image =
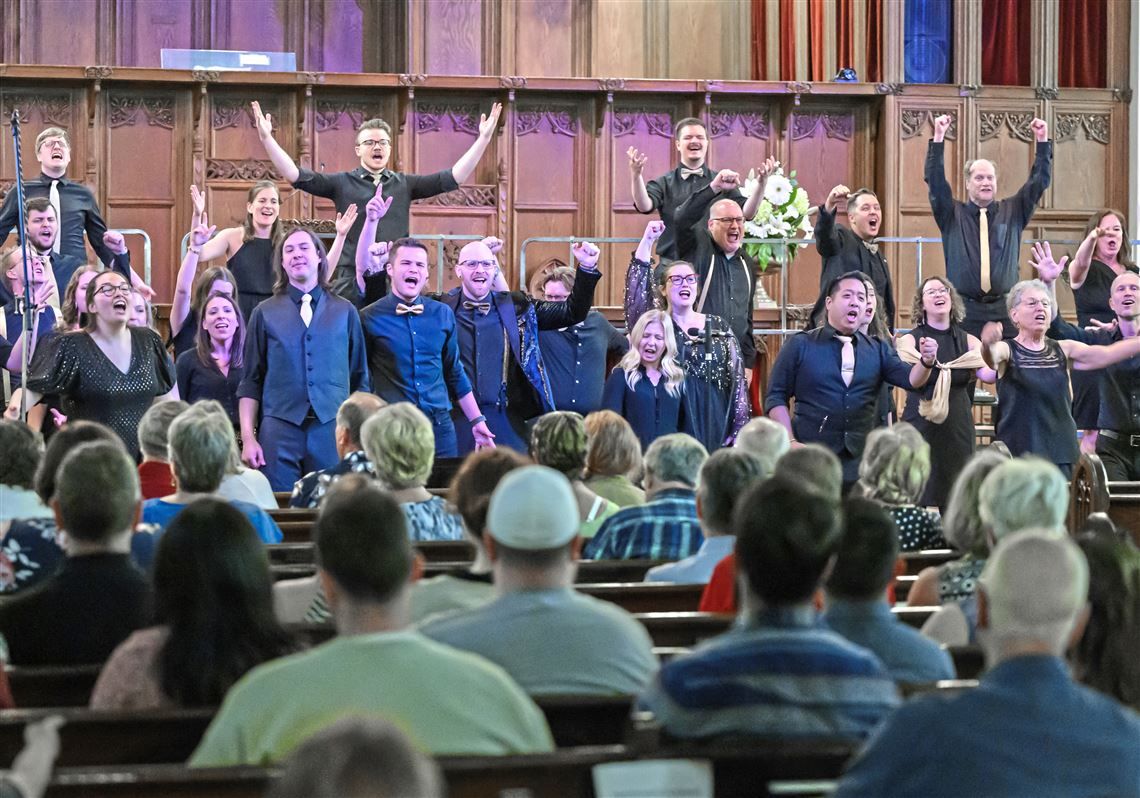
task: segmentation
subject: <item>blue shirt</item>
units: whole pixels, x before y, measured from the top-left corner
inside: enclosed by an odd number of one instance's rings
[[[283,536],[281,530],[269,515],[262,509],[251,503],[233,499],[230,504],[247,516],[258,536],[264,543],[281,543]],[[160,498],[144,501],[141,522],[159,526],[154,538],[159,539],[172,519],[188,505],[168,502]]]
[[[447,411],[451,409],[451,397],[459,398],[471,392],[472,386],[460,360],[455,317],[450,308],[441,302],[426,298],[418,299],[414,304],[422,304],[424,311],[420,314],[396,314],[396,305],[402,302],[395,294],[389,294],[360,311],[375,392],[389,403],[407,401],[414,404],[430,416],[433,411]]]
[[[852,642],[870,650],[880,658],[894,680],[906,683],[921,683],[955,678],[956,675],[951,656],[937,644],[895,618],[886,602],[878,598],[868,601],[850,601],[829,596],[823,621],[833,630]]]
[[[709,737],[730,734],[770,735],[785,738],[862,738],[875,728],[900,702],[896,686],[877,657],[823,626],[810,606],[771,608],[699,647],[695,652],[668,662],[639,702],[655,713],[668,733],[677,737]],[[945,749],[940,754],[951,762]]]
[[[629,386],[626,372],[618,365],[611,373],[605,383],[602,404],[604,408],[616,412],[628,421],[644,450],[657,438],[663,435],[678,432],[685,420],[684,405],[684,383],[678,384],[675,395],[669,393],[663,376],[655,386],[645,375],[644,367],[638,366],[642,376],[631,390]]]
[[[646,573],[645,581],[697,584],[707,584],[716,565],[725,557],[734,552],[736,537],[731,535],[720,535],[712,537],[706,537],[695,554],[679,561],[654,567]]]
[[[683,489],[669,489],[660,492],[644,505],[624,508],[608,518],[585,546],[582,555],[583,559],[679,559],[695,553],[704,541],[696,511],[695,491]]]
[[[1017,657],[1001,663],[985,674],[977,688],[947,696],[931,695],[910,699],[888,720],[849,767],[836,792],[836,798],[913,795],[938,796],[1140,796],[1140,717],[1114,700],[1073,682],[1060,658],[1040,655]]]
[[[624,354],[629,348],[627,339],[597,311],[591,310],[584,322],[561,329],[539,331],[539,341],[552,390],[556,409],[577,412],[584,416],[601,408],[603,387],[606,374],[607,357],[609,353]]]
[[[490,307],[487,313],[464,307],[463,303],[472,301],[463,296],[455,314],[460,333],[459,344],[463,367],[473,382],[476,398],[481,408],[504,407],[507,403],[506,389],[512,366],[509,356],[504,370],[504,352],[509,343],[504,332],[507,328],[499,313],[493,295],[489,295],[480,301],[489,303]]]

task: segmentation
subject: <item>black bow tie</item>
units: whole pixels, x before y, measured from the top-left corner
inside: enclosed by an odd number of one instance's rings
[[[478,311],[482,315],[487,315],[490,309],[490,302],[484,302],[464,301],[463,306],[465,309]]]

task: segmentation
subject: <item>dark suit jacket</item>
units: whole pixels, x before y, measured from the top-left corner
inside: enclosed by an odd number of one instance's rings
[[[827,212],[825,207],[821,205],[815,233],[816,245],[823,260],[820,284],[821,295],[830,281],[847,272],[856,271],[869,275],[874,283],[883,318],[890,329],[894,330],[896,308],[892,282],[888,265],[881,253],[871,253],[858,237],[848,228],[836,223],[836,214]]]

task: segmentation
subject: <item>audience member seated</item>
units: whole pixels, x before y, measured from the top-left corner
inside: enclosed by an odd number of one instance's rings
[[[586,459],[587,435],[583,418],[578,413],[567,411],[555,411],[542,416],[532,428],[530,442],[530,453],[535,462],[560,472],[569,480],[574,491],[580,520],[578,535],[587,539],[593,537],[602,523],[620,509],[618,505],[593,492],[584,484],[583,477]]]
[[[1024,532],[999,541],[987,563],[978,588],[978,633],[990,668],[977,687],[951,696],[922,696],[906,702],[884,725],[850,767],[835,793],[839,798],[900,795],[947,796],[978,795],[1025,796],[1140,795],[1140,718],[1112,699],[1073,682],[1062,659],[1065,649],[1079,638],[1086,621],[1089,570],[1076,544],[1051,528]]]
[[[171,521],[157,548],[153,578],[156,620],[160,625],[137,631],[116,649],[98,677],[91,699],[92,709],[131,710],[219,705],[228,689],[253,666],[295,651],[294,641],[273,616],[270,573],[266,554],[251,524],[239,510],[223,500],[206,498],[193,501]]]
[[[827,448],[817,444],[805,444],[790,450],[777,461],[775,472],[836,503],[840,501],[843,484],[842,466],[837,456]],[[705,612],[736,613],[738,607],[737,592],[738,585],[735,554],[729,554],[714,567],[701,598],[698,610]]]
[[[1026,456],[1000,464],[983,481],[978,493],[979,511],[990,548],[1009,535],[1031,528],[1039,528],[1063,533],[1069,502],[1069,483],[1057,467],[1039,458]],[[924,634],[944,645],[958,646],[976,643],[977,613],[978,609],[976,591],[954,602],[943,602],[942,608],[927,621],[922,630]]]
[[[584,558],[589,559],[680,559],[695,554],[703,541],[696,509],[696,487],[700,470],[708,455],[706,449],[695,439],[683,433],[674,433],[657,438],[648,448],[644,456],[645,484],[648,501],[645,505],[624,508],[607,519],[594,537],[586,544]]]
[[[318,508],[330,485],[341,475],[349,473],[361,473],[374,476],[373,466],[363,449],[361,438],[361,429],[365,421],[386,403],[373,393],[353,392],[340,406],[337,412],[334,434],[339,462],[331,468],[309,473],[295,484],[289,503],[290,508]]]
[[[628,421],[613,411],[601,410],[589,414],[585,420],[587,436],[585,483],[590,490],[621,507],[645,504],[645,492],[633,483],[640,479],[642,467],[642,453],[640,443]]]
[[[419,580],[412,586],[411,613],[413,622],[418,622],[437,613],[477,607],[491,600],[496,595],[492,582],[492,564],[485,547],[483,535],[491,496],[502,478],[507,474],[530,463],[527,458],[511,449],[503,447],[476,451],[464,459],[450,486],[450,500],[463,522],[465,538],[473,545],[475,552],[474,560],[466,570],[447,572],[434,577]]]
[[[172,494],[162,498],[149,500],[143,503],[143,521],[160,527],[159,534],[183,508],[196,499],[208,496],[214,496],[221,482],[235,445],[233,428],[221,406],[213,400],[207,400],[196,404],[176,418],[169,429],[169,452],[177,490]],[[270,516],[260,508],[243,500],[230,502],[249,519],[261,540],[267,543],[280,543],[283,534]]]
[[[894,577],[894,568],[899,549],[898,530],[888,512],[876,502],[861,498],[848,498],[843,506],[843,535],[833,569],[826,582],[827,606],[824,621],[832,629],[854,643],[870,650],[881,660],[896,682],[922,683],[955,678],[955,669],[949,655],[936,644],[894,617],[886,599],[886,592]]]
[[[283,772],[270,789],[267,798],[438,798],[445,798],[444,778],[435,761],[417,750],[409,739],[391,722],[374,718],[349,718],[338,722],[312,737],[298,748],[285,763]]]
[[[0,461],[0,536],[4,535],[13,521],[29,519],[51,519],[52,511],[34,490],[35,476],[43,454],[43,447],[37,435],[25,424],[17,420],[0,419],[0,449],[4,454]]]
[[[720,449],[711,455],[701,468],[696,496],[696,505],[704,540],[696,554],[674,563],[657,566],[646,572],[645,581],[684,583],[707,583],[715,566],[723,559],[733,553],[735,538],[731,531],[732,515],[737,501],[751,485],[768,477],[771,471],[759,457],[739,447],[739,438],[735,449]],[[782,426],[774,425],[782,431]]]
[[[978,496],[982,483],[993,470],[1011,458],[996,450],[989,448],[976,452],[966,464],[954,483],[947,501],[943,524],[943,534],[949,545],[962,555],[956,560],[922,570],[908,593],[908,604],[915,606],[934,606],[963,599],[973,594],[977,579],[980,575],[990,548],[985,527],[980,516]]]
[[[478,657],[434,642],[406,628],[414,559],[403,512],[396,501],[368,477],[347,474],[329,492],[315,526],[316,552],[321,581],[337,626],[338,637],[311,650],[259,666],[241,680],[230,692],[189,763],[198,767],[279,762],[308,738],[347,716],[387,718],[408,734],[416,747],[429,753],[494,755],[551,751],[554,744],[542,713],[502,669]]]
[[[57,528],[55,516],[49,509],[50,517],[28,517],[12,520],[0,546],[0,593],[15,593],[35,586],[54,574],[65,558],[63,543],[67,535]],[[93,422],[75,421],[67,424],[52,436],[36,472],[35,492],[44,506],[48,506],[55,495],[57,473],[64,458],[80,444],[92,442],[120,443],[119,437],[103,426]],[[130,540],[131,559],[140,567],[146,567],[153,557],[154,539],[150,528],[137,528]],[[5,460],[9,450],[4,448]]]
[[[900,551],[914,551],[945,547],[939,514],[914,505],[923,492],[931,471],[930,446],[912,425],[902,422],[872,430],[867,438],[865,450],[859,466],[859,486],[863,496],[876,500],[885,506],[898,528]]]
[[[420,631],[430,639],[481,655],[502,667],[529,694],[625,694],[641,692],[657,669],[651,640],[644,626],[615,604],[584,595],[573,588],[579,548],[577,501],[570,483],[562,474],[543,466],[527,466],[504,476],[491,497],[484,534],[487,551],[492,563],[497,598],[479,607],[433,616],[420,625]]]
[[[379,408],[361,429],[361,440],[368,458],[373,464],[376,476],[400,504],[405,514],[410,539],[414,541],[447,540],[461,540],[463,536],[462,520],[450,510],[442,497],[432,495],[426,487],[435,459],[435,438],[432,422],[419,408],[405,401]]]
[[[102,663],[127,636],[150,623],[152,615],[151,592],[144,575],[130,560],[131,535],[141,508],[136,465],[120,444],[103,441],[84,444],[71,450],[60,465],[52,503],[58,526],[67,530],[67,557],[56,573],[37,588],[0,605],[0,632],[6,641],[9,663],[16,665],[70,665]]]
[[[244,501],[255,505],[264,510],[279,510],[278,502],[267,477],[260,470],[246,468],[242,462],[237,440],[235,439],[222,481],[216,492],[217,497],[233,501]],[[220,405],[211,403],[205,405],[202,411],[221,414],[226,412]]]
[[[828,629],[818,620],[812,599],[839,546],[841,534],[838,504],[779,474],[749,489],[741,499],[733,518],[742,594],[740,620],[732,630],[665,664],[640,702],[660,719],[666,733],[677,738],[699,738],[745,734],[784,738],[863,738],[900,702],[895,685],[879,658]]]
[[[1140,640],[1140,553],[1130,541],[1118,541],[1103,535],[1084,535],[1077,541],[1089,565],[1089,618],[1083,634],[1071,651],[1074,679],[1134,709],[1140,709],[1140,657],[1135,649]]]
[[[735,440],[734,447],[748,452],[760,458],[762,462],[766,476],[774,473],[777,461],[790,450],[790,440],[787,429],[782,425],[769,418],[761,416],[751,419],[742,427]]]
[[[173,474],[168,457],[168,435],[170,425],[177,416],[189,408],[189,404],[180,400],[173,400],[152,405],[144,414],[138,429],[139,447],[143,458],[138,467],[141,495],[144,500],[162,497],[174,492],[175,488]]]

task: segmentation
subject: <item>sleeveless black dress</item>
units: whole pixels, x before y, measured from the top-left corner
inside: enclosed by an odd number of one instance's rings
[[[272,295],[275,278],[273,267],[273,245],[271,239],[254,238],[244,244],[227,262],[227,266],[236,278],[239,295],[239,306],[244,319],[248,321],[254,308]]]
[[[1015,458],[1024,454],[1037,455],[1059,466],[1068,477],[1079,456],[1076,428],[1071,412],[1067,358],[1057,342],[1046,338],[1044,348],[1038,351],[1025,348],[1013,339],[1008,340],[1011,358],[997,384],[998,396],[1002,412],[996,426],[996,438],[1004,441]]]
[[[971,397],[974,371],[969,369],[952,369],[948,414],[942,424],[936,424],[923,418],[919,412],[919,400],[932,398],[937,373],[933,374],[924,388],[908,391],[902,420],[914,425],[931,447],[931,476],[917,505],[945,507],[953,483],[975,450],[975,433]],[[938,345],[938,362],[947,363],[964,354],[969,349],[967,332],[953,324],[948,330],[939,330],[920,323],[911,332],[917,342],[922,336],[934,339]]]

